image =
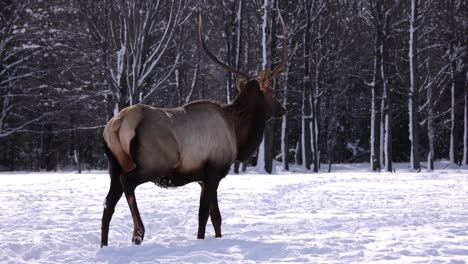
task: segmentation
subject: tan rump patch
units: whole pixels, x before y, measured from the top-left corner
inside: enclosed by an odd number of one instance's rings
[[[113,118],[108,123],[104,130],[104,139],[112,152],[118,161],[124,172],[128,172],[136,168],[136,165],[130,156],[129,149],[129,145],[131,141],[135,135],[135,131],[136,127],[141,119],[141,112],[138,108],[134,107],[130,107],[123,110]]]

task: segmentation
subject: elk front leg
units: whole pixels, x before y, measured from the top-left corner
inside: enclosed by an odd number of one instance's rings
[[[221,223],[221,217],[218,206],[217,201],[217,190],[219,183],[218,179],[214,181],[201,183],[200,184],[202,188],[201,192],[199,212],[199,223],[197,239],[205,239],[206,226],[208,218],[211,214],[211,220],[215,229],[216,237],[221,237],[221,228],[220,230]]]

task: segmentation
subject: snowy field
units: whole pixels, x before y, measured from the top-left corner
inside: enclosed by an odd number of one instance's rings
[[[367,170],[367,165],[340,166],[332,173],[309,174],[295,173],[281,173],[274,175],[229,175],[221,182],[218,196],[223,217],[223,238],[215,239],[213,229],[209,223],[206,240],[196,240],[199,184],[190,184],[182,188],[165,190],[150,184],[141,185],[136,191],[138,203],[146,229],[146,237],[141,246],[132,246],[130,242],[133,226],[129,210],[124,197],[119,203],[110,226],[109,247],[100,250],[100,225],[103,201],[108,189],[109,178],[105,171],[80,174],[71,173],[0,173],[0,263],[262,263],[283,262],[300,263],[468,263],[468,170],[447,169],[416,173],[399,168],[396,173],[372,173]]]

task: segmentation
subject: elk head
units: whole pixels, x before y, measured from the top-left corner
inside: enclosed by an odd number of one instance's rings
[[[238,76],[236,83],[236,87],[240,94],[241,95],[248,93],[253,89],[260,92],[261,96],[261,102],[257,102],[263,106],[267,119],[273,118],[280,118],[286,114],[286,110],[276,98],[274,89],[272,87],[273,79],[284,71],[287,65],[287,50],[286,29],[284,21],[280,12],[279,16],[281,23],[283,36],[282,37],[282,46],[281,61],[279,65],[277,65],[273,71],[266,69],[262,70],[256,78],[251,77],[250,75],[238,69],[232,68],[221,61],[213,54],[208,49],[204,41],[203,32],[202,19],[201,14],[199,14],[198,33],[199,41],[203,49],[208,56],[208,57],[221,66],[227,71],[237,74]]]

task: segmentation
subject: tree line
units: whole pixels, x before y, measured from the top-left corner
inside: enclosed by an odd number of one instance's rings
[[[107,121],[120,110],[130,105],[141,103],[159,107],[176,107],[195,100],[210,99],[228,103],[235,98],[236,76],[211,62],[201,50],[197,40],[197,16],[202,14],[207,45],[228,65],[252,73],[276,66],[280,60],[283,39],[278,13],[284,17],[287,29],[288,62],[287,71],[272,84],[289,113],[282,119],[269,121],[259,153],[245,164],[235,164],[236,171],[255,165],[259,171],[272,172],[276,160],[286,171],[293,163],[313,172],[331,170],[333,163],[354,162],[369,162],[370,169],[393,171],[392,162],[409,162],[413,170],[434,169],[434,159],[448,159],[453,166],[468,165],[468,79],[467,62],[468,3],[462,0],[338,0],[235,0],[172,0],[95,0],[4,0],[0,4],[0,170],[104,169],[107,164],[101,141],[102,130]]]

